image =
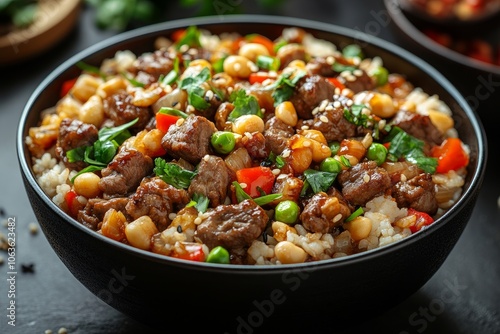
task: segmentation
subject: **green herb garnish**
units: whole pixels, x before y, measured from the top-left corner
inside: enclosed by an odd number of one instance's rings
[[[306,72],[301,70],[297,70],[294,72],[288,72],[280,75],[274,83],[267,87],[267,89],[274,89],[272,96],[274,100],[274,107],[281,103],[290,99],[294,92],[296,84],[300,79],[306,75]],[[294,77],[290,79],[293,73]]]
[[[195,193],[193,196],[192,200],[185,206],[188,207],[195,207],[199,212],[204,213],[208,208],[209,203],[209,199],[205,196],[200,194]]]
[[[234,104],[234,108],[232,112],[228,116],[228,121],[232,122],[241,116],[246,115],[256,115],[263,118],[263,115],[257,100],[254,96],[246,94],[245,90],[241,89],[231,93],[229,100]]]
[[[335,180],[338,174],[329,172],[319,171],[311,169],[307,169],[303,174],[305,178],[304,186],[306,190],[310,186],[315,194],[322,191],[325,192],[328,190]],[[303,190],[305,192],[304,187]]]
[[[183,45],[187,45],[190,47],[201,47],[200,37],[201,33],[200,32],[196,26],[191,26],[186,29],[184,36],[183,34],[183,36],[176,44],[177,49],[180,49]]]
[[[210,105],[204,98],[205,90],[200,86],[211,77],[210,70],[206,66],[201,72],[193,76],[187,77],[180,81],[180,88],[186,90],[188,94],[188,103],[194,107],[199,110],[203,110],[207,109]]]
[[[282,197],[282,195],[280,194],[271,194],[262,196],[255,198],[253,198],[249,195],[248,195],[237,181],[233,181],[232,184],[234,186],[235,190],[236,198],[238,202],[239,203],[247,199],[252,200],[258,205],[261,206],[265,205],[273,201]]]
[[[179,70],[179,58],[176,57],[174,60],[173,67],[173,69],[165,76],[158,81],[165,85],[169,85],[175,82],[179,76],[180,71]]]
[[[163,159],[159,157],[155,159],[155,164],[154,171],[155,175],[161,178],[165,182],[179,189],[186,189],[190,186],[191,181],[197,174],[197,173],[185,169],[174,163],[168,163]]]

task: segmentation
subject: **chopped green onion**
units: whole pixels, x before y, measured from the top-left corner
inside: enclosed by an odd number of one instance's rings
[[[260,68],[266,70],[272,71],[276,71],[279,70],[280,66],[280,62],[279,58],[263,55],[259,55],[256,60],[256,65]]]
[[[174,108],[168,107],[161,107],[158,113],[176,116],[184,118],[184,119],[188,117],[189,115],[185,113],[180,110]]]
[[[346,218],[345,222],[349,222],[353,220],[357,217],[363,214],[364,212],[364,211],[362,207],[359,207],[358,209],[353,212],[350,216]]]

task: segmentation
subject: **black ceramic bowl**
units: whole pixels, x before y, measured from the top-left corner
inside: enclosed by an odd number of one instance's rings
[[[413,15],[400,4],[400,0],[384,0],[384,4],[391,19],[391,26],[396,32],[405,48],[413,51],[420,57],[425,59],[436,67],[446,69],[445,75],[451,81],[468,97],[468,101],[474,109],[484,106],[481,110],[486,110],[496,105],[494,99],[484,98],[485,89],[492,89],[484,82],[493,82],[495,90],[500,80],[500,66],[491,64],[474,59],[437,43],[421,31],[426,28],[430,28],[445,32],[468,39],[482,39],[498,46],[498,37],[500,30],[498,23],[498,14],[493,18],[476,24],[458,25],[452,26],[447,30],[441,25],[436,25],[422,19],[417,15]],[[485,86],[482,90],[479,86]]]
[[[151,26],[119,35],[85,50],[65,62],[40,84],[30,99],[21,117],[17,140],[19,160],[25,185],[30,201],[44,233],[54,250],[73,275],[98,297],[116,309],[152,326],[166,329],[181,325],[191,329],[223,329],[229,332],[249,333],[264,325],[269,317],[287,319],[282,326],[290,325],[297,329],[301,324],[309,326],[309,319],[332,322],[338,328],[344,319],[362,314],[365,319],[398,304],[420,288],[439,268],[454,246],[471,216],[485,171],[486,143],[480,122],[474,113],[452,85],[432,67],[401,48],[374,37],[362,35],[355,31],[331,25],[297,19],[263,16],[227,16],[222,20],[218,17],[183,20]],[[404,240],[379,249],[348,257],[298,265],[262,266],[224,265],[188,262],[140,250],[111,240],[90,230],[71,218],[56,206],[37,184],[32,171],[30,154],[24,143],[29,127],[37,125],[42,109],[55,105],[62,82],[79,74],[79,69],[74,65],[79,61],[97,65],[106,57],[112,57],[117,50],[130,49],[137,53],[152,50],[155,38],[190,25],[196,25],[216,33],[237,31],[242,34],[261,33],[272,38],[279,36],[284,27],[299,26],[320,38],[332,41],[340,46],[355,42],[363,46],[366,56],[381,56],[390,71],[404,73],[415,85],[440,96],[453,110],[455,123],[461,137],[470,147],[471,158],[463,194],[454,207],[428,228]]]

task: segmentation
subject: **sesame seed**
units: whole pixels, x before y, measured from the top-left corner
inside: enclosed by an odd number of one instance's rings
[[[340,74],[341,77],[346,77],[352,74],[351,73],[350,71],[342,71]]]
[[[310,127],[306,125],[302,125],[304,126],[301,126],[301,130],[308,130],[309,128]]]
[[[193,48],[190,48],[187,53],[191,55],[193,55],[193,56],[198,54],[198,50]]]
[[[363,177],[363,181],[366,183],[368,183],[370,181],[370,177],[366,172]]]
[[[210,157],[207,153],[203,158],[204,161],[207,162],[209,161]]]
[[[325,110],[325,109],[328,104],[328,100],[323,100],[320,105],[319,107],[319,111],[321,111],[321,112]]]
[[[176,126],[181,126],[183,124],[184,120],[183,118],[179,118],[176,122],[176,124],[175,122]]]
[[[272,171],[273,175],[276,175],[274,176],[280,175],[281,171],[280,169],[273,169]]]
[[[401,174],[401,179],[400,177],[401,181],[402,182],[406,182],[407,180],[407,178],[405,174]]]
[[[201,224],[202,220],[200,217],[197,217],[194,221],[195,225],[197,225]]]
[[[317,107],[316,107],[311,111],[313,112],[311,112],[313,116],[317,114],[319,112],[319,108]]]
[[[228,94],[231,94],[233,90],[233,87],[227,87],[227,90]]]
[[[353,101],[351,100],[347,100],[345,104],[347,104],[345,105],[349,107],[353,105]]]
[[[210,101],[214,96],[214,92],[212,90],[208,90],[205,94],[205,98],[206,96]]]
[[[275,81],[272,79],[266,79],[262,82],[262,86],[266,86],[271,84]]]
[[[266,110],[265,108],[262,108],[260,109],[263,114],[267,111]]]
[[[353,75],[358,76],[356,77],[361,77],[363,75],[363,71],[359,69],[357,69],[353,71]]]
[[[245,183],[240,183],[240,185],[243,189],[247,188],[247,184]]]
[[[334,101],[333,103],[333,107],[336,108],[340,108],[341,107],[341,103],[338,101]]]
[[[253,135],[249,132],[245,132],[244,134],[248,139],[252,139],[253,137]]]
[[[332,56],[328,56],[326,59],[326,63],[329,65],[333,65],[335,62],[335,58]]]
[[[354,64],[355,65],[359,65],[361,61],[362,60],[358,57],[354,57],[352,60]]]
[[[387,120],[383,119],[379,121],[378,124],[379,129],[383,129],[386,125],[386,121]]]
[[[325,109],[325,111],[333,111],[334,109],[333,105],[329,104]]]
[[[290,150],[287,149],[283,151],[282,156],[284,158],[285,158],[289,157],[291,153]]]
[[[186,112],[189,113],[193,113],[195,110],[194,106],[190,105],[189,104],[186,108]]]
[[[38,230],[38,225],[36,223],[32,222],[30,223],[29,223],[28,227],[31,234],[37,234]]]
[[[188,51],[189,47],[189,45],[185,44],[183,45],[179,48],[179,51],[182,53],[186,53],[184,52]]]
[[[304,147],[310,147],[311,146],[311,142],[309,140],[305,140],[303,144]],[[322,117],[324,117],[323,115]]]
[[[87,199],[83,196],[78,196],[77,199],[77,201],[81,204],[85,205],[87,203]]]
[[[320,118],[320,121],[324,123],[328,123],[328,118],[324,115],[323,114]]]
[[[333,222],[335,223],[337,222],[342,218],[342,214],[338,213],[340,214],[338,214],[333,218]]]
[[[335,88],[334,92],[333,99],[336,100],[340,98],[341,92],[340,88],[336,87],[338,88]]]
[[[168,217],[170,220],[174,220],[176,218],[177,214],[175,213],[170,213],[168,216]]]

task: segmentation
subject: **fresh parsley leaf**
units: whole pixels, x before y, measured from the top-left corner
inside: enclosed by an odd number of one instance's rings
[[[139,119],[137,118],[129,122],[119,126],[110,128],[111,127],[105,127],[99,130],[98,135],[98,140],[103,142],[106,141],[115,139],[118,136],[123,132],[137,123]]]
[[[185,206],[188,207],[195,207],[199,212],[204,213],[208,208],[209,203],[209,199],[205,196],[200,194],[195,193],[192,200]]]
[[[274,89],[272,96],[274,100],[274,107],[281,103],[290,99],[294,92],[296,84],[300,79],[306,75],[306,72],[302,70],[297,70],[293,72],[289,72],[281,74],[275,82],[266,89]],[[291,74],[295,75],[290,80]]]
[[[388,150],[389,156],[397,159],[403,157],[409,162],[416,164],[421,169],[428,173],[434,173],[437,166],[437,159],[432,157],[428,157],[423,153],[424,142],[412,136],[397,126],[393,126],[387,137],[390,142],[390,146]]]
[[[177,116],[181,117],[185,119],[189,116],[185,113],[180,110],[174,108],[168,107],[161,107],[159,111],[157,112],[160,113],[170,115]]]
[[[346,71],[353,73],[357,68],[354,66],[350,65],[346,65],[336,62],[332,65],[332,69],[336,72],[339,73]]]
[[[307,169],[303,174],[308,184],[312,189],[314,193],[322,192],[326,192],[336,179],[337,175],[336,173],[327,172],[319,171],[311,169]]]
[[[348,108],[344,108],[344,118],[351,123],[358,126],[368,127],[372,118],[372,117],[362,112],[365,107],[366,109],[366,105],[361,105],[353,104],[350,109]]]
[[[188,94],[188,103],[194,107],[199,110],[203,110],[207,109],[210,105],[204,98],[205,91],[201,87],[202,84],[208,80],[211,76],[209,68],[205,67],[196,75],[184,78],[180,83],[180,88],[186,90]]]
[[[156,158],[155,161],[154,173],[159,177],[165,182],[179,189],[186,189],[190,186],[191,181],[196,175],[196,173],[185,169],[174,163],[167,163],[164,159],[160,158]]]
[[[246,115],[256,115],[260,117],[263,117],[260,107],[256,98],[251,95],[247,95],[244,89],[240,89],[231,93],[230,97],[230,101],[234,104],[234,108],[232,112],[228,116],[228,120],[232,122],[241,116]]]
[[[72,163],[85,160],[84,159],[84,156],[86,147],[85,146],[79,147],[73,149],[66,152],[66,155],[68,162]]]

